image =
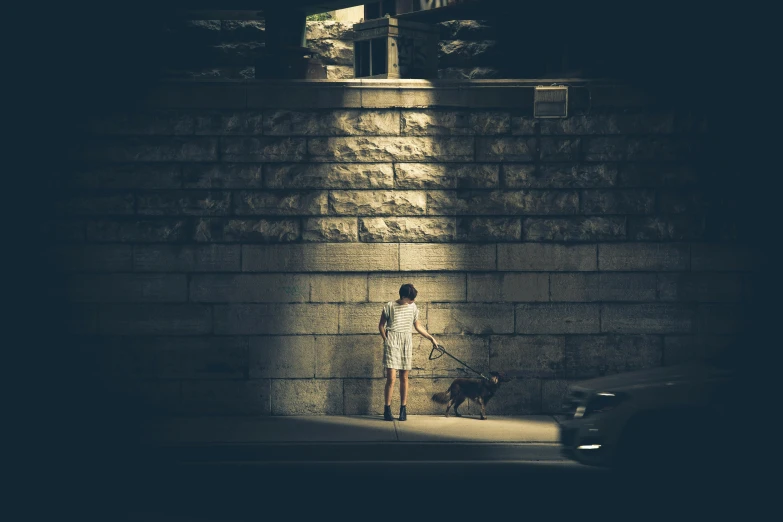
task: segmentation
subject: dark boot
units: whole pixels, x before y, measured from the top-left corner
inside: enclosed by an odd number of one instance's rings
[[[405,407],[404,405],[400,407],[400,411],[399,420],[402,421],[406,421],[407,419],[406,405]]]
[[[391,412],[391,407],[389,406],[385,406],[384,409],[384,420],[388,421],[392,421],[394,420],[393,416]]]

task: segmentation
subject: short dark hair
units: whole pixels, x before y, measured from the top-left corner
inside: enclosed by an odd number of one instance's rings
[[[399,292],[400,298],[408,298],[414,301],[418,293],[413,284],[403,284],[400,288]]]

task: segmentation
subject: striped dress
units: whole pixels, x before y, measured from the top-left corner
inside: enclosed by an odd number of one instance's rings
[[[400,305],[393,301],[384,304],[383,313],[387,320],[386,328],[387,336],[384,348],[383,366],[387,369],[393,369],[408,370],[412,369],[413,346],[412,333],[413,324],[418,318],[418,309],[415,303],[405,304]]]

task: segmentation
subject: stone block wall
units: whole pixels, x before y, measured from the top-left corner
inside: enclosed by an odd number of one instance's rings
[[[60,187],[62,216],[40,233],[52,244],[51,256],[63,277],[70,331],[108,392],[146,413],[201,415],[380,414],[383,402],[382,344],[377,329],[382,303],[396,298],[401,283],[417,285],[422,322],[450,352],[480,371],[502,370],[514,376],[487,408],[492,415],[555,413],[569,381],[699,359],[718,352],[743,331],[743,304],[753,296],[754,252],[741,241],[710,193],[699,150],[706,123],[691,113],[658,104],[621,86],[592,84],[572,89],[569,119],[539,120],[532,118],[532,82],[395,82],[350,80],[342,82],[190,82],[165,84],[131,109],[103,114],[90,123],[80,169]],[[413,415],[441,412],[429,397],[465,371],[453,359],[428,360],[430,345],[414,333],[415,356],[409,410]]]

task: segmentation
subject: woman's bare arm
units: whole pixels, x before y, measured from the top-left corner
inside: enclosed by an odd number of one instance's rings
[[[419,334],[420,334],[429,340],[435,345],[437,345],[437,343],[434,337],[430,334],[423,328],[418,320],[417,319],[414,323],[414,327]]]
[[[386,332],[385,328],[387,321],[387,319],[384,313],[382,312],[378,328],[385,343],[386,339]]]

